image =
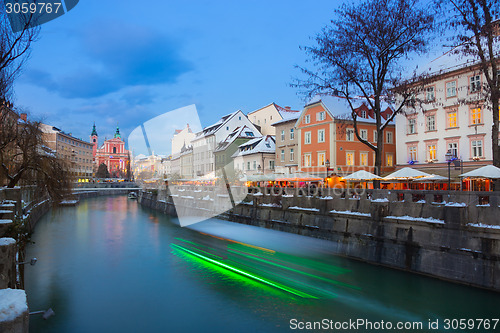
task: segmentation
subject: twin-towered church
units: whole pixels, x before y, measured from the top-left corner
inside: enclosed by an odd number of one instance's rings
[[[122,140],[118,125],[113,138],[105,141],[98,149],[98,136],[95,124],[94,125],[90,137],[90,141],[93,145],[93,158],[96,172],[98,168],[103,162],[107,167],[111,177],[117,177],[124,178],[127,173],[127,169],[130,162],[130,156],[129,151],[125,149],[125,142]]]

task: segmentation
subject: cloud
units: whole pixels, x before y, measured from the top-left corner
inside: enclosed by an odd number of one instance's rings
[[[50,72],[38,69],[28,70],[25,75],[26,82],[37,85],[54,92],[65,98],[87,98],[100,97],[115,92],[130,86],[148,86],[175,83],[179,76],[191,70],[191,64],[179,55],[180,42],[174,40],[155,30],[115,22],[103,24],[95,24],[82,35],[74,38],[79,38],[83,55],[79,60],[72,72],[63,75],[56,69]]]

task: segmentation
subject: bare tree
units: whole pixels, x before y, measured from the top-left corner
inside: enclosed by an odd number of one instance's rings
[[[452,31],[451,40],[455,46],[453,52],[467,58],[472,59],[485,79],[481,86],[482,96],[485,102],[482,109],[491,109],[493,119],[492,130],[492,148],[493,164],[500,167],[500,153],[498,133],[499,129],[500,72],[500,2],[496,0],[436,0],[436,3],[445,15],[442,23]],[[466,103],[471,101],[463,101]]]
[[[40,30],[40,26],[33,27],[38,18],[36,14],[29,13],[25,14],[19,13],[17,16],[24,28],[20,32],[14,33],[11,27],[9,19],[5,10],[4,0],[0,0],[0,5],[2,9],[0,12],[0,98],[6,99],[12,94],[12,85],[14,80],[20,73],[22,67],[29,57],[32,43],[37,40]]]
[[[299,80],[293,86],[303,88],[308,98],[318,94],[337,95],[345,97],[350,105],[355,134],[358,140],[375,152],[375,173],[380,174],[382,162],[383,140],[378,140],[376,145],[361,137],[357,126],[358,116],[353,98],[362,98],[366,105],[373,110],[378,138],[382,138],[384,130],[410,98],[412,92],[399,90],[401,98],[395,106],[393,87],[401,87],[402,73],[409,73],[401,68],[400,61],[412,54],[418,54],[426,51],[429,35],[433,28],[434,17],[428,11],[418,7],[416,0],[366,0],[356,5],[345,4],[335,11],[337,17],[316,36],[316,46],[302,48],[311,57],[315,70],[301,68],[308,78],[307,80]],[[382,102],[388,102],[392,105],[393,113],[384,119],[383,114],[385,109]]]
[[[65,163],[57,157],[55,151],[45,146],[42,137],[42,132],[40,128],[40,123],[30,121],[20,118],[18,114],[13,111],[9,103],[4,102],[0,107],[0,178],[7,187],[11,188],[18,185],[36,185],[39,189],[41,193],[48,193],[56,202],[68,194],[71,185],[68,174],[66,171]]]

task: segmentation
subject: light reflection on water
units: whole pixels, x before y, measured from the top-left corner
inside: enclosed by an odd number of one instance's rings
[[[288,331],[290,318],[308,321],[324,319],[341,320],[364,318],[372,320],[400,320],[425,321],[436,318],[471,318],[498,317],[497,309],[500,299],[498,294],[448,283],[333,256],[331,243],[309,238],[217,220],[212,220],[193,225],[191,229],[179,227],[166,216],[139,206],[125,197],[104,197],[84,200],[76,207],[65,207],[52,210],[39,222],[27,255],[39,259],[38,265],[26,268],[26,285],[31,311],[52,307],[57,314],[47,322],[35,317],[30,322],[31,332],[265,332]],[[346,288],[335,285],[327,286],[338,296],[324,299],[304,299],[245,277],[185,253],[176,253],[170,246],[179,238],[206,244],[213,248],[227,248],[225,241],[199,233],[207,233],[278,251],[279,258],[286,258],[292,268],[302,267],[319,276],[332,277],[357,288]]]

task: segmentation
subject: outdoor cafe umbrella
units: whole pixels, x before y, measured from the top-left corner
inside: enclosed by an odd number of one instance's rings
[[[500,168],[496,167],[492,165],[487,165],[482,167],[468,172],[463,174],[459,175],[459,177],[479,178],[500,179]]]
[[[379,176],[364,170],[360,170],[360,171],[355,172],[347,176],[343,177],[344,180],[353,181],[368,181],[383,178]]]
[[[412,180],[417,179],[423,177],[428,177],[432,175],[409,167],[405,167],[392,173],[383,178],[383,180]]]
[[[427,176],[419,178],[414,181],[418,182],[444,182],[449,180],[447,179],[449,178],[434,174],[429,175],[431,176]]]

